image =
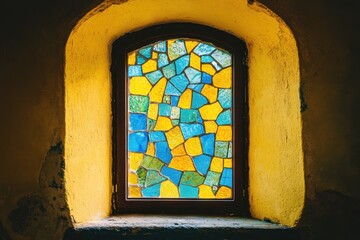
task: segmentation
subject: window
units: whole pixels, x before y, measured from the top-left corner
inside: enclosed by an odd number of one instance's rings
[[[246,48],[243,42],[229,34],[205,26],[182,23],[176,23],[152,27],[123,36],[113,44],[112,61],[112,69],[114,92],[114,163],[116,192],[115,197],[116,212],[137,212],[168,213],[172,212],[205,213],[238,213],[245,210],[246,202],[245,194],[246,180],[246,148],[245,141],[247,125],[246,110]]]

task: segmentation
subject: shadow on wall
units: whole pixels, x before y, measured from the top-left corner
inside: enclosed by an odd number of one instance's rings
[[[13,231],[20,235],[30,237],[33,239],[49,239],[49,235],[54,239],[62,239],[64,232],[71,225],[70,217],[70,213],[65,200],[64,179],[64,174],[65,164],[63,156],[63,145],[61,141],[56,145],[51,147],[46,156],[41,171],[39,181],[40,191],[24,197],[18,200],[16,208],[10,213],[9,218],[11,225]],[[3,226],[0,223],[0,239],[3,240],[11,239]]]
[[[300,222],[299,227],[302,238],[300,239],[325,239],[329,240],[332,239],[336,240],[345,239],[357,239],[359,234],[358,230],[360,222],[360,200],[356,198],[353,198],[332,190],[328,190],[316,194],[315,200],[307,199],[307,203]]]

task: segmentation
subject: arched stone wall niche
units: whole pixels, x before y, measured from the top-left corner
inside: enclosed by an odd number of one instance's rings
[[[245,0],[228,0],[224,1],[208,0],[193,1],[189,0],[168,1],[164,0],[130,0],[128,1],[106,1],[81,19],[71,33],[66,46],[65,79],[65,157],[66,164],[65,177],[66,196],[74,221],[79,222],[109,216],[111,212],[111,201],[112,185],[111,181],[112,149],[111,76],[110,71],[112,42],[126,33],[153,25],[172,22],[191,22],[210,26],[230,33],[244,40],[248,46],[249,84],[249,192],[250,212],[254,218],[271,220],[289,226],[294,226],[300,218],[303,209],[305,192],[304,179],[299,88],[300,84],[298,52],[295,39],[289,27],[277,16],[265,7],[257,3],[251,5]]]

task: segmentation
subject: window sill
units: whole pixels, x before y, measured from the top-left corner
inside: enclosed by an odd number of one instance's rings
[[[68,229],[63,240],[97,240],[104,239],[108,240],[123,239],[183,239],[223,239],[287,239],[299,239],[295,229],[276,224],[247,218],[216,216],[187,216],[153,215],[121,215],[104,219],[78,224],[73,229]]]

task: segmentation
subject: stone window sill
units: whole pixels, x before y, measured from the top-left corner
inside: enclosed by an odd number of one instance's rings
[[[295,229],[276,224],[247,218],[216,216],[191,216],[149,215],[132,215],[124,215],[78,224],[73,228],[67,230],[64,240],[99,240],[104,239],[108,240],[129,239],[167,239],[171,240],[178,239],[187,240],[196,239],[204,239],[208,240],[217,239],[244,239],[248,240],[259,239],[287,239],[299,239]]]

